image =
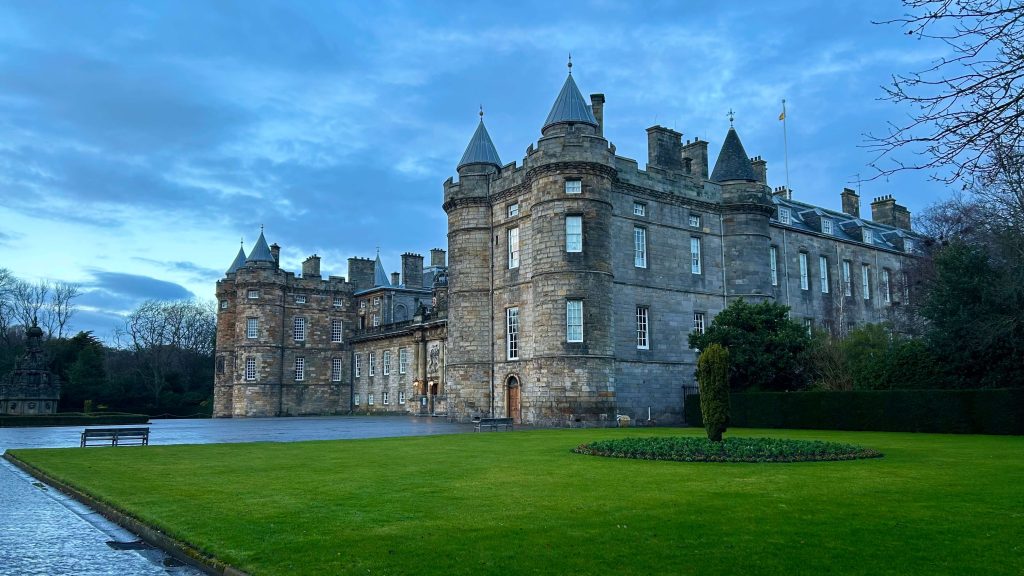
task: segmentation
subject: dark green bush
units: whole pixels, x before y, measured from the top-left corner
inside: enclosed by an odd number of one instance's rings
[[[737,393],[730,396],[730,425],[739,427],[857,430],[909,432],[1000,434],[1024,434],[1024,390],[1016,389],[997,390],[889,390],[821,391],[777,393]],[[685,400],[685,418],[689,425],[702,425],[699,395],[688,395]]]
[[[697,370],[697,377],[700,389],[700,400],[702,419],[709,441],[720,442],[729,422],[729,385],[728,381],[729,361],[729,352],[719,344],[711,344],[699,356]]]
[[[137,414],[117,413],[95,413],[91,414],[77,413],[60,413],[56,414],[23,416],[19,415],[0,415],[0,427],[25,427],[48,426],[80,426],[143,424],[149,422],[149,416]]]
[[[848,460],[883,456],[880,452],[852,445],[830,442],[768,438],[728,438],[723,441],[712,441],[704,438],[686,437],[635,437],[586,443],[576,447],[573,452],[582,454],[624,458],[694,462],[794,462]]]

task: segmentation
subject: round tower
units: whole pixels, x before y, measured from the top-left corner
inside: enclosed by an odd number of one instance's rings
[[[491,347],[492,300],[490,266],[493,254],[490,241],[491,227],[490,189],[492,180],[500,173],[501,162],[484,125],[481,110],[481,119],[457,168],[459,181],[447,180],[444,185],[444,209],[448,216],[448,340],[456,344],[450,347],[447,354],[445,391],[449,402],[449,411],[452,416],[463,419],[476,415],[492,415],[494,407],[492,390],[493,374]]]
[[[746,154],[736,130],[731,125],[709,180],[721,185],[721,196],[723,219],[723,241],[726,261],[733,264],[725,268],[725,292],[727,301],[740,297],[757,302],[773,297],[769,268],[763,264],[768,260],[770,243],[769,220],[773,210],[768,186],[759,181],[751,160]]]

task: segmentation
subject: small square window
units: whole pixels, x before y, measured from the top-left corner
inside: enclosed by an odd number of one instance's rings
[[[307,300],[306,299],[306,295],[303,295],[297,294],[294,296],[294,300],[296,304],[305,304]]]
[[[699,228],[701,227],[701,216],[698,214],[690,213],[688,223],[690,227]]]
[[[636,216],[642,216],[640,217],[646,216],[646,205],[642,203],[638,202],[634,202],[633,207],[633,214]]]
[[[582,180],[565,180],[565,193],[570,194],[580,194],[582,191]]]
[[[519,203],[514,203],[507,206],[507,217],[517,217],[519,214]]]
[[[220,303],[220,309],[227,309],[228,307],[228,300],[221,300]]]
[[[380,306],[380,297],[374,297],[373,300],[373,306],[376,308]]]
[[[359,306],[360,310],[365,310],[366,308],[366,301],[364,300],[365,301],[360,301]]]
[[[914,240],[908,238],[904,240],[904,245],[905,251],[909,253],[914,251]]]
[[[249,289],[247,292],[247,298],[250,299],[258,299],[260,295],[260,294],[258,289]]]

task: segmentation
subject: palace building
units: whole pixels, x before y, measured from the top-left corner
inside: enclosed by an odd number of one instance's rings
[[[839,211],[795,201],[789,189],[768,187],[766,161],[747,155],[737,131],[730,127],[710,171],[708,143],[660,126],[648,127],[648,159],[643,170],[636,160],[619,156],[604,135],[604,95],[584,99],[570,71],[547,117],[521,163],[503,164],[481,119],[456,169],[459,178],[444,181],[442,206],[448,217],[448,251],[432,249],[429,265],[417,254],[403,254],[400,272],[388,277],[379,259],[349,258],[347,278],[320,276],[318,256],[308,258],[299,276],[279,268],[279,251],[261,236],[249,256],[242,249],[217,288],[219,303],[214,416],[267,416],[364,412],[443,415],[460,421],[483,415],[509,416],[527,424],[556,425],[571,420],[612,420],[618,415],[676,423],[682,419],[684,389],[693,389],[696,353],[688,347],[688,333],[705,328],[735,298],[785,303],[802,323],[841,333],[855,325],[890,320],[905,300],[903,270],[920,237],[910,230],[910,213],[889,195],[872,201],[870,218],[861,216],[859,194],[844,188]]]

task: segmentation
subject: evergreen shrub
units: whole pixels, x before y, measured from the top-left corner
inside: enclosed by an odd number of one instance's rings
[[[720,442],[729,422],[729,405],[730,401],[728,376],[729,366],[729,355],[728,350],[718,344],[711,344],[699,356],[697,370],[697,375],[700,391],[700,404],[703,422],[709,441]]]

